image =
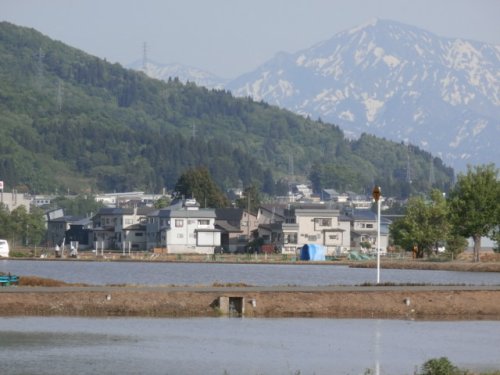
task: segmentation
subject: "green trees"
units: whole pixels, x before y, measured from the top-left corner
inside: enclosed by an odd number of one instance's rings
[[[34,208],[29,214],[24,206],[19,206],[11,212],[8,211],[5,206],[0,205],[0,238],[8,239],[12,246],[20,245],[24,246],[39,245],[45,234],[45,230],[42,211]]]
[[[7,186],[37,193],[70,190],[74,192],[143,190],[159,191],[165,187],[171,189],[184,171],[199,165],[206,165],[218,187],[227,188],[237,186],[240,181],[246,186],[256,185],[267,194],[282,194],[285,187],[280,181],[289,174],[293,154],[293,172],[298,177],[315,176],[315,189],[327,188],[349,189],[360,193],[372,187],[375,177],[387,182],[384,188],[385,193],[400,196],[404,185],[407,146],[365,135],[356,141],[347,141],[338,126],[304,118],[285,110],[246,98],[234,98],[230,92],[203,88],[174,79],[168,82],[151,79],[145,75],[102,60],[48,38],[33,30],[0,21],[0,158],[0,175]],[[411,152],[413,187],[423,189],[431,155],[414,148]],[[450,169],[436,161],[434,165],[435,187],[441,188],[451,181]],[[59,81],[64,85],[63,105],[59,108],[57,104]]]
[[[448,214],[447,203],[440,190],[432,190],[429,202],[420,196],[409,198],[405,216],[401,219],[394,222],[390,227],[390,234],[395,244],[409,250],[416,247],[417,251],[417,257],[423,257],[424,252],[428,254],[437,246],[438,242],[445,241],[450,237],[450,225],[448,221]]]
[[[465,237],[472,237],[474,242],[474,261],[479,261],[481,242],[481,236],[487,236],[494,238],[499,229],[500,223],[500,182],[498,179],[498,169],[493,165],[469,167],[466,174],[462,174],[458,175],[457,183],[451,191],[449,200],[450,210],[450,219],[454,229],[461,235]]]
[[[77,197],[71,198],[65,196],[61,196],[56,198],[52,200],[51,205],[63,209],[65,215],[80,216],[89,216],[98,212],[98,210],[104,205],[100,202],[96,202],[93,196],[83,195],[78,195]]]
[[[261,204],[260,194],[258,189],[254,184],[244,190],[243,197],[236,200],[236,206],[248,210],[250,213],[257,214],[259,208]]]
[[[481,245],[481,237],[486,236],[498,241],[500,224],[500,182],[498,178],[498,169],[493,165],[469,167],[467,173],[458,176],[458,181],[451,191],[446,201],[438,190],[432,191],[430,202],[421,197],[412,197],[408,202],[405,215],[402,219],[395,221],[390,228],[390,234],[396,244],[408,249],[418,246],[420,257],[425,252],[429,252],[441,241],[446,242],[447,251],[454,253],[461,251],[465,246],[465,238],[473,237],[474,243],[474,261],[479,261],[479,253]]]
[[[202,166],[197,168],[193,168],[188,170],[181,175],[175,186],[175,191],[179,196],[183,196],[187,198],[195,198],[200,203],[201,207],[220,208],[229,206],[229,202],[227,198],[224,194],[212,179],[208,170]]]

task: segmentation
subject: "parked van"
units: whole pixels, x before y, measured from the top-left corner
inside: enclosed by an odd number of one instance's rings
[[[9,257],[9,246],[7,241],[2,239],[0,239],[0,257]]]

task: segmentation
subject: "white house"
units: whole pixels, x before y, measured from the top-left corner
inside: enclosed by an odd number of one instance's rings
[[[216,217],[214,209],[200,209],[198,203],[193,199],[188,200],[181,200],[165,209],[161,209],[154,212],[148,216],[147,232],[147,246],[149,249],[162,247],[168,253],[180,254],[185,253],[213,254],[215,247],[221,246],[221,231],[215,229],[215,219]]]
[[[337,255],[348,251],[350,244],[350,219],[340,214],[339,210],[330,208],[320,204],[299,204],[294,205],[267,207],[261,207],[259,211],[259,236],[264,239],[265,243],[274,245],[280,248],[283,253],[294,253],[305,244],[317,244],[325,247],[328,255]]]
[[[317,244],[325,247],[327,255],[337,255],[345,252],[349,249],[350,243],[350,223],[348,219],[341,216],[339,210],[324,208],[295,208],[296,225],[298,225],[297,242],[297,246],[301,247],[306,244]]]
[[[362,244],[369,244],[373,252],[376,251],[377,246],[377,215],[369,209],[355,209],[350,213],[351,221],[351,247],[355,249],[361,249]],[[388,232],[388,228],[390,221],[386,218],[381,218],[380,235],[380,245],[381,253],[385,254],[387,250],[389,233]]]

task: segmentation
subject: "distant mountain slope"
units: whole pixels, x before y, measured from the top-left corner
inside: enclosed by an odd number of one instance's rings
[[[7,191],[15,187],[18,191],[47,192],[72,190],[76,192],[137,190],[158,191],[165,187],[173,188],[179,176],[189,168],[205,166],[221,188],[255,185],[269,195],[286,193],[289,181],[311,179],[316,190],[327,187],[369,193],[375,183],[382,184],[386,195],[407,196],[412,192],[423,192],[435,187],[446,190],[453,180],[453,170],[426,151],[366,135],[355,141],[347,141],[339,127],[319,121],[313,121],[285,110],[246,98],[235,98],[228,92],[197,87],[194,83],[183,84],[177,78],[164,82],[95,57],[51,39],[34,30],[0,22],[0,180],[4,181]]]
[[[202,86],[211,89],[223,89],[228,80],[219,77],[209,72],[197,68],[175,63],[169,64],[164,64],[148,60],[145,65],[140,59],[126,66],[129,68],[141,71],[149,76],[149,77],[166,81],[170,79],[177,78],[183,83],[192,82],[196,83],[198,86]]]
[[[254,71],[232,81],[226,86],[237,96],[248,96],[287,108],[301,114],[338,124],[347,134],[356,135],[367,132],[394,140],[409,141],[443,157],[444,161],[462,169],[468,163],[474,164],[500,161],[498,142],[500,135],[500,46],[457,39],[440,38],[424,30],[390,21],[374,20],[368,24],[337,34],[332,38],[305,50],[290,54],[281,53]]]
[[[442,38],[421,29],[395,22],[375,19],[367,24],[336,34],[333,38],[292,54],[280,53],[254,71],[243,75],[224,85],[237,96],[250,97],[286,108],[303,115],[339,125],[348,137],[356,137],[365,132],[389,139],[415,144],[441,157],[448,164],[462,171],[467,164],[500,163],[500,149],[497,145],[500,134],[500,46],[458,39]],[[178,76],[182,80],[209,87],[220,87],[224,80],[214,78],[207,73],[175,66],[163,71],[153,63],[148,74],[161,79]]]

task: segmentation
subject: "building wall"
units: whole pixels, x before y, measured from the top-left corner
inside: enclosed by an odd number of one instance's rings
[[[295,211],[296,221],[299,227],[297,242],[297,247],[301,247],[306,244],[316,244],[325,246],[327,255],[336,254],[341,246],[346,243],[345,237],[350,236],[350,232],[346,225],[339,221],[339,210],[317,209],[298,209]],[[338,234],[337,238],[330,239],[328,236]],[[332,232],[332,230],[340,230],[337,232]],[[341,232],[342,228],[345,232]]]
[[[179,217],[174,217],[170,219],[170,224],[166,229],[162,231],[162,247],[167,248],[168,253],[189,253],[214,254],[214,246],[220,246],[220,232],[214,232],[213,239],[213,243],[205,245],[207,234],[198,236],[197,231],[210,231],[214,230],[215,218],[206,218],[202,217],[198,218],[193,217],[193,215],[188,215],[191,216],[187,218]],[[207,225],[204,221],[208,221]]]
[[[28,196],[15,192],[4,192],[0,191],[0,203],[3,203],[7,207],[8,211],[12,211],[20,206],[24,206],[29,213],[30,209],[31,200]]]

